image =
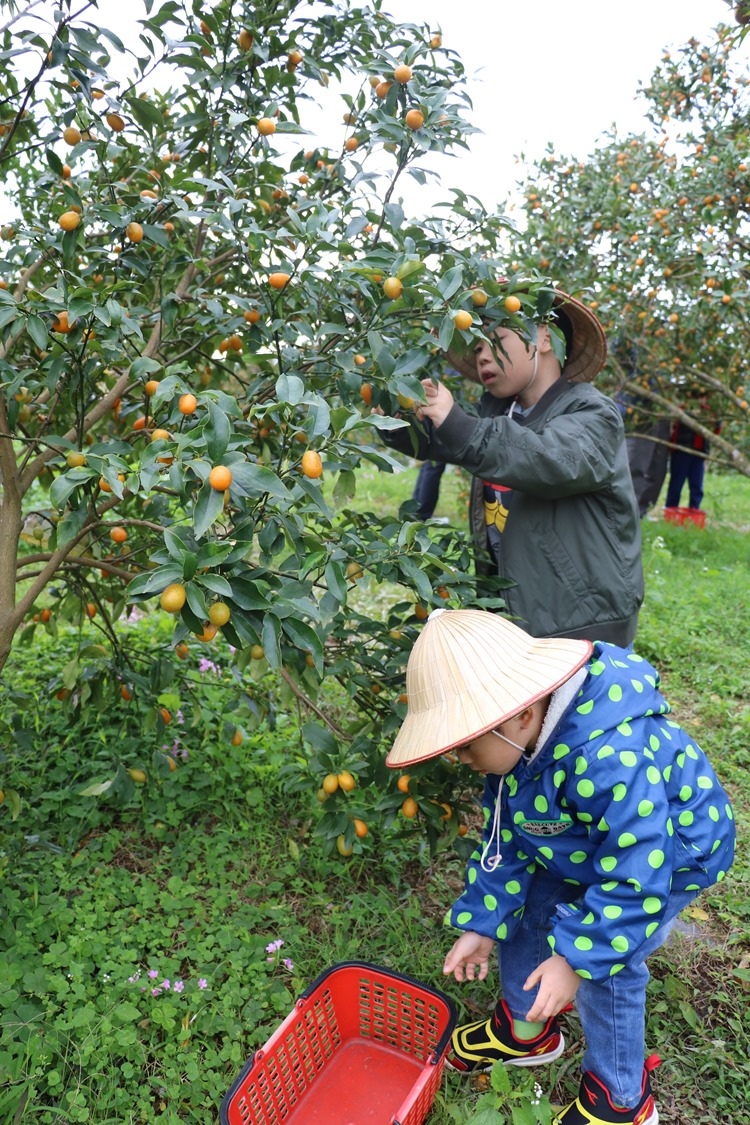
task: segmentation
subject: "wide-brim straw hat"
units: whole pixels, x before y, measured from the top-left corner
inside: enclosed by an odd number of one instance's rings
[[[431,614],[410,655],[406,675],[408,706],[406,717],[385,762],[390,768],[399,768],[433,758],[469,742],[497,726],[556,689],[582,667],[594,650],[590,641],[569,639],[535,639],[507,619],[487,611],[469,610],[436,610]]]
[[[572,327],[572,338],[563,370],[564,376],[571,382],[591,382],[603,368],[607,357],[607,344],[604,329],[593,311],[577,299],[557,289],[552,306],[565,313]],[[464,376],[479,382],[475,356],[470,352],[460,356],[449,349],[447,356],[450,364]]]

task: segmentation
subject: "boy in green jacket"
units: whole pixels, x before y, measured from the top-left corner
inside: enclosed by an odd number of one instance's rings
[[[639,513],[630,476],[621,415],[614,401],[589,385],[606,360],[606,339],[597,317],[583,303],[560,291],[538,284],[505,299],[510,310],[477,347],[468,362],[449,355],[462,374],[475,376],[484,387],[478,417],[456,402],[445,384],[423,380],[427,403],[416,408],[416,423],[383,436],[386,443],[416,458],[458,464],[473,475],[470,514],[480,570],[489,553],[499,574],[515,584],[503,592],[509,614],[533,635],[599,639],[626,646],[633,642],[643,591]]]

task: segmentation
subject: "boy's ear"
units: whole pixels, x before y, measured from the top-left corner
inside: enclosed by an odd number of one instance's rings
[[[529,726],[534,719],[535,712],[534,705],[530,705],[516,715],[516,719],[520,724],[523,729]]]
[[[536,346],[538,350],[543,353],[548,352],[552,350],[552,345],[550,333],[548,327],[545,325],[539,325],[538,329]]]

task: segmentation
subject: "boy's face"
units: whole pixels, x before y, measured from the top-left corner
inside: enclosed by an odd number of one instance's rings
[[[488,339],[476,344],[474,351],[479,379],[485,390],[496,398],[506,398],[515,396],[527,387],[534,373],[534,357],[537,346],[528,344],[518,334],[507,328],[499,328],[492,335],[495,350]],[[540,334],[547,329],[539,328]]]
[[[455,752],[460,762],[467,765],[473,770],[481,774],[505,775],[513,769],[522,755],[522,750],[497,735],[506,734],[515,742],[519,741],[517,732],[511,733],[509,729],[513,724],[512,719],[496,728],[497,734],[491,731],[480,736],[470,743],[458,748]]]

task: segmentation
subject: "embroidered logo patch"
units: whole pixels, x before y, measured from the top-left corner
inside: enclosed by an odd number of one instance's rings
[[[569,829],[573,822],[571,817],[567,816],[563,816],[560,820],[537,820],[525,821],[520,825],[523,831],[533,836],[542,837],[546,837],[555,836],[563,833]]]

